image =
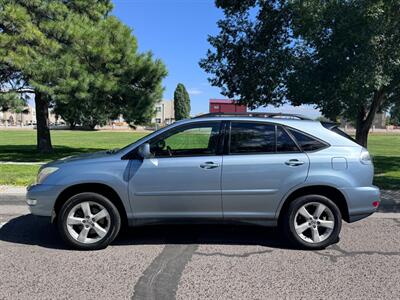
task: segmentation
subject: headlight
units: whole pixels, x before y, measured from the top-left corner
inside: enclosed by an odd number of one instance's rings
[[[58,170],[60,168],[54,167],[46,167],[41,170],[40,171],[37,176],[37,184],[41,184],[48,176]]]

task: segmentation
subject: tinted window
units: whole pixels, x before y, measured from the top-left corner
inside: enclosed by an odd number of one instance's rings
[[[356,140],[355,140],[349,135],[337,127],[332,127],[334,128],[330,129],[332,131],[352,141],[357,143]]]
[[[278,126],[277,129],[277,151],[280,152],[298,152],[299,150],[297,146],[290,136],[289,135],[282,127]]]
[[[185,127],[177,130],[172,130],[168,133],[162,136],[161,138],[157,137],[152,141],[150,143],[150,151],[157,157],[191,156],[206,155],[214,155],[217,149],[220,123],[216,122],[215,123],[195,124],[189,127]]]
[[[326,147],[326,144],[316,139],[302,133],[295,130],[290,129],[291,134],[293,135],[304,152],[305,151],[313,151]]]
[[[230,153],[234,154],[251,153],[266,153],[275,152],[275,126],[266,124],[254,123],[245,123],[239,122],[235,123],[233,122],[231,126],[230,149]]]

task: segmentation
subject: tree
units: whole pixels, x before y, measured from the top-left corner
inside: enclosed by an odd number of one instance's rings
[[[249,0],[241,1],[219,0],[215,4],[224,10],[225,19],[218,21],[220,32],[217,36],[209,36],[208,41],[214,47],[215,51],[208,50],[206,58],[200,61],[200,66],[207,72],[214,76],[209,79],[211,84],[222,89],[222,94],[230,98],[239,98],[240,102],[251,108],[269,104],[280,105],[285,101],[284,77],[290,60],[290,52],[287,46],[289,35],[289,25],[290,15],[286,6],[279,1],[263,1]],[[252,19],[249,9],[257,4],[258,6],[256,21]]]
[[[190,98],[188,93],[185,87],[182,83],[179,83],[176,88],[174,94],[174,105],[175,119],[178,120],[189,118],[190,114]]]
[[[165,67],[160,60],[154,60],[151,53],[137,54],[137,43],[130,30],[114,17],[109,17],[97,23],[96,27],[90,26],[84,31],[77,31],[74,44],[69,47],[70,57],[67,65],[74,65],[73,72],[67,70],[63,76],[66,80],[61,81],[55,92],[56,111],[64,118],[71,119],[76,123],[92,128],[98,125],[103,125],[110,119],[115,118],[121,113],[129,124],[139,122],[153,110],[155,102],[161,99],[162,93],[161,81],[167,75]]]
[[[366,147],[368,134],[376,112],[386,109],[399,96],[400,78],[400,34],[399,1],[369,0],[355,1],[322,1],[312,0],[300,1],[258,0],[234,1],[222,0],[215,3],[225,11],[225,19],[219,22],[220,32],[217,36],[209,38],[210,44],[216,48],[215,52],[209,51],[207,57],[199,63],[206,71],[212,74],[211,83],[222,88],[223,93],[230,97],[237,96],[244,103],[253,107],[271,104],[277,105],[290,100],[293,105],[314,104],[328,117],[334,120],[340,115],[356,123],[356,140]]]
[[[140,115],[160,99],[161,81],[166,74],[165,66],[159,61],[152,59],[151,53],[137,54],[137,43],[130,30],[115,17],[109,16],[112,6],[110,0],[67,1],[44,0],[46,1],[1,0],[0,17],[0,63],[9,66],[23,78],[23,82],[34,91],[37,120],[38,148],[42,153],[52,151],[48,121],[48,107],[53,104],[57,113],[72,123],[82,123],[92,127],[104,123],[106,119],[121,113],[131,116]],[[157,74],[151,78],[147,73]],[[135,109],[134,113],[128,109]]]
[[[93,23],[102,18],[110,11],[111,5],[109,1],[54,1],[50,0],[40,1],[10,0],[0,0],[0,63],[14,70],[19,76],[24,85],[28,86],[35,95],[35,100],[37,123],[37,146],[39,151],[44,153],[52,151],[52,147],[48,125],[48,106],[53,100],[54,92],[53,88],[58,85],[62,62],[68,55],[68,49],[71,44],[70,38],[79,27],[88,24],[87,20],[92,20]],[[19,89],[11,92],[21,92]]]
[[[295,103],[314,103],[321,107],[323,112],[334,115],[340,114],[356,123],[356,139],[360,144],[367,146],[368,134],[376,113],[386,108],[397,98],[400,85],[400,50],[398,46],[400,42],[400,1],[383,1],[364,0],[362,1],[327,1],[322,4],[318,1],[311,1],[295,2],[292,8],[294,34],[298,37],[304,37],[299,42],[294,71],[289,78],[290,99]]]

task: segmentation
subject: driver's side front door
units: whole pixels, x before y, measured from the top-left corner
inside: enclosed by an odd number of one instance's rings
[[[129,184],[130,193],[135,218],[222,218],[221,182],[222,156],[219,152],[221,140],[220,128],[222,122],[214,121],[212,122],[200,122],[176,127],[149,141],[153,157],[142,161],[134,172]]]

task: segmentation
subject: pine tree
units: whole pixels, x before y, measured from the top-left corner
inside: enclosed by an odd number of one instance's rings
[[[174,94],[174,103],[175,119],[178,120],[189,118],[190,114],[190,98],[188,93],[185,87],[182,83],[179,83],[176,88]]]

